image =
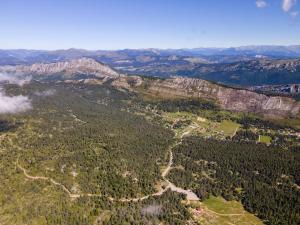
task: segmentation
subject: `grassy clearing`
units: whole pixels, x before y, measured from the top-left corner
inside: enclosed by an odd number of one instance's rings
[[[227,201],[220,197],[210,197],[210,198],[201,203],[197,202],[193,203],[191,211],[193,212],[195,219],[204,225],[216,225],[214,224],[223,225],[233,225],[231,224],[240,225],[244,224],[253,225],[263,225],[262,221],[254,215],[250,213],[245,210],[240,202],[234,201]]]
[[[270,145],[272,140],[273,139],[269,136],[263,135],[259,135],[259,139],[258,142],[268,144],[266,145]]]
[[[208,209],[213,211],[217,213],[224,214],[244,214],[245,212],[240,203],[236,201],[227,201],[225,200],[221,197],[215,197],[211,196],[211,197],[203,202],[203,203]]]
[[[174,121],[177,119],[185,119],[196,120],[197,118],[198,117],[194,114],[189,112],[168,112],[164,113],[164,116],[167,120]]]
[[[223,120],[220,124],[219,128],[217,129],[222,132],[223,132],[225,136],[233,136],[240,126],[240,125],[232,121],[228,120]]]
[[[188,112],[167,112],[169,113],[164,113],[162,114],[165,121],[169,123],[174,123],[180,121],[190,121],[190,124],[193,124],[198,127],[195,131],[197,134],[206,137],[214,137],[218,139],[223,139],[228,136],[232,137],[240,127],[240,124],[237,123],[230,120],[223,120],[221,123],[210,120],[209,117],[201,116]],[[181,133],[186,131],[184,128],[178,129]]]

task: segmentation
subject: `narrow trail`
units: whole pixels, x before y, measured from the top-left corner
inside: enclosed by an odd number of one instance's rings
[[[166,191],[170,189],[172,191],[180,193],[185,194],[187,198],[187,200],[199,200],[199,199],[195,193],[194,193],[190,190],[186,190],[176,186],[176,185],[171,182],[166,178],[172,168],[173,164],[173,151],[172,153],[173,148],[182,143],[182,141],[183,137],[189,134],[193,130],[197,128],[198,127],[193,126],[189,126],[187,131],[182,133],[179,140],[176,143],[169,147],[168,151],[169,153],[169,161],[167,166],[164,170],[161,175],[163,179],[167,184],[166,188],[161,188],[160,190],[155,193],[141,197],[136,198],[120,199],[115,199],[111,197],[102,195],[103,194],[81,193],[73,193],[64,185],[58,182],[51,178],[42,176],[33,176],[29,174],[28,173],[25,168],[20,165],[19,162],[19,157],[17,158],[16,165],[23,173],[26,178],[33,180],[43,180],[48,181],[54,185],[59,186],[62,190],[68,194],[70,198],[75,199],[81,197],[106,197],[110,200],[112,201],[127,202],[133,202],[142,201],[152,196],[159,196],[166,192]]]
[[[168,185],[166,189],[170,189],[172,191],[184,194],[186,195],[187,200],[196,201],[200,200],[196,194],[190,190],[186,190],[176,186],[176,185],[169,181],[166,177],[172,168],[173,164],[173,151],[172,153],[173,148],[182,143],[182,138],[183,140],[184,136],[188,135],[195,129],[199,127],[195,125],[191,125],[189,126],[188,126],[186,131],[185,131],[180,135],[180,139],[169,149],[170,158],[169,161],[167,168],[163,171],[162,175],[163,179],[167,182]]]
[[[57,182],[51,178],[42,176],[33,176],[28,174],[25,168],[22,167],[19,163],[19,157],[16,162],[16,166],[22,171],[26,178],[34,180],[45,180],[50,182],[54,185],[61,187],[69,196],[71,198],[77,198],[81,196],[78,194],[74,194],[69,191],[64,185],[58,182]]]
[[[162,176],[165,180],[165,178],[168,174],[172,168],[173,160],[173,154],[172,150],[176,145],[174,146],[173,147],[169,149],[169,154],[170,156],[168,164],[166,168],[162,173]]]
[[[241,216],[246,214],[242,213],[238,213],[234,214],[236,213],[230,214],[231,213],[227,214],[219,213],[212,210],[206,208],[205,210],[210,212],[216,215],[221,216]]]
[[[239,127],[237,127],[234,132],[230,137],[233,138],[236,134],[239,129]]]

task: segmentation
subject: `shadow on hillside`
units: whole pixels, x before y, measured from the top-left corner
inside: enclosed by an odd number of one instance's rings
[[[12,123],[8,121],[4,120],[0,120],[0,133],[2,133],[16,130],[21,124],[20,122],[14,123]]]

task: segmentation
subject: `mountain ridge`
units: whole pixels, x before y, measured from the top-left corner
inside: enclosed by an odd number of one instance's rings
[[[120,73],[108,66],[93,59],[85,58],[69,60],[69,61],[46,64],[34,64],[30,66],[6,66],[0,67],[0,72],[9,73],[21,73],[25,75],[33,75],[37,79],[47,79],[51,80],[52,76],[58,77],[66,82],[76,83],[81,82],[92,84],[103,84],[106,80],[111,80],[110,84],[115,87],[122,88],[132,91],[139,92],[139,88],[143,86],[148,86],[144,89],[147,93],[169,97],[200,98],[214,101],[222,108],[226,110],[260,114],[270,116],[278,116],[282,117],[297,116],[300,110],[300,103],[293,99],[285,97],[273,96],[268,96],[247,90],[231,88],[200,79],[175,76],[167,79],[146,79],[139,76],[129,76]]]
[[[261,114],[263,115],[284,117],[289,116],[297,116],[300,110],[300,102],[290,98],[279,96],[268,96],[247,90],[243,89],[239,89],[223,86],[200,79],[180,77],[174,77],[169,79],[154,82],[148,89],[154,93],[158,93],[166,95],[172,95],[180,97],[193,98],[200,98],[209,99],[214,101],[221,106],[221,108],[232,111]]]
[[[38,75],[47,76],[61,73],[66,75],[62,77],[67,77],[71,78],[75,75],[80,74],[92,75],[99,78],[103,78],[107,77],[116,78],[122,75],[110,67],[102,63],[96,61],[90,58],[83,57],[85,58],[73,59],[66,61],[62,61],[54,63],[37,63],[30,65],[5,66],[0,67],[0,72],[5,73],[11,73],[15,74],[24,73],[31,75],[40,76]]]
[[[111,50],[93,50],[77,49],[73,48],[64,50],[55,50],[51,51],[41,50],[0,50],[0,66],[9,65],[13,66],[22,65],[30,65],[38,63],[54,63],[78,59],[86,57],[105,63],[121,72],[136,75],[143,74],[143,75],[160,77],[181,76],[197,78],[203,79],[225,84],[245,87],[261,85],[276,85],[300,83],[300,45],[292,46],[246,46],[234,48],[206,48],[184,49],[135,49]]]

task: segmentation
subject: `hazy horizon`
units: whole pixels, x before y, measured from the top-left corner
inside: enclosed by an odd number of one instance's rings
[[[257,47],[292,47],[297,46],[295,47],[300,47],[300,44],[295,44],[291,45],[250,45],[234,46],[224,47],[220,46],[214,47],[203,47],[203,46],[187,48],[158,48],[154,47],[144,48],[128,48],[108,49],[94,49],[78,48],[72,47],[68,48],[50,49],[40,49],[20,48],[11,48],[7,49],[3,48],[0,48],[0,50],[11,51],[25,50],[30,51],[64,51],[73,50],[92,51],[114,51],[133,50],[187,50],[206,49],[223,49],[238,48]]]

